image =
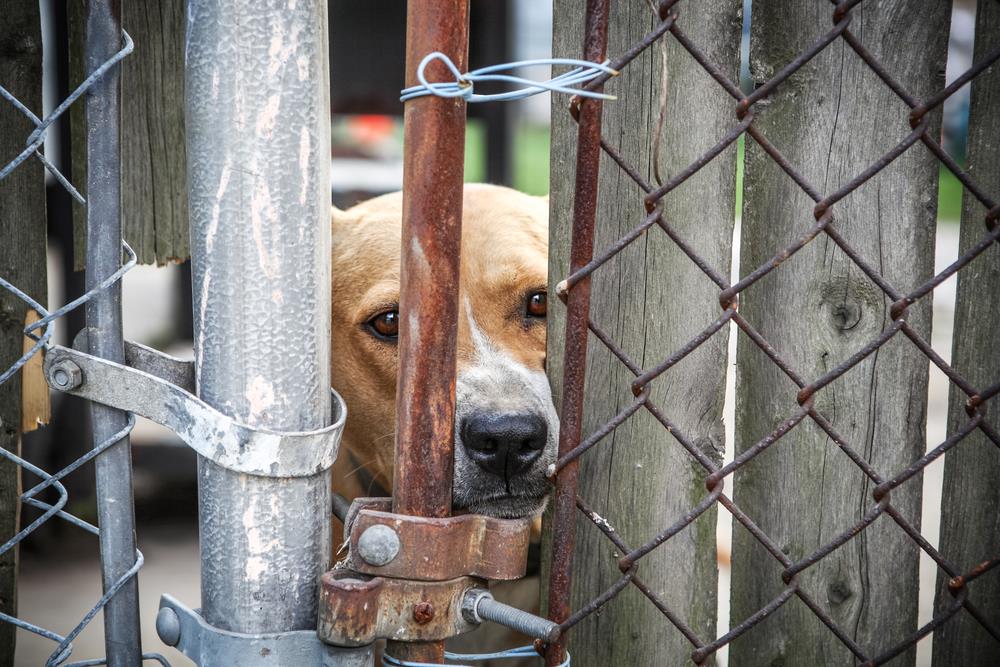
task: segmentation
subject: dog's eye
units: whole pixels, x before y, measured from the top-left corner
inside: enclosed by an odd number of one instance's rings
[[[545,292],[541,291],[532,293],[528,297],[526,307],[526,315],[530,317],[541,318],[546,317],[547,311],[547,296]]]
[[[366,322],[368,329],[378,338],[385,340],[396,340],[399,330],[399,314],[397,310],[389,310],[375,316]]]

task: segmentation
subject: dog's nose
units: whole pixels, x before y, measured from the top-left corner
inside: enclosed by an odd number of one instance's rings
[[[482,468],[506,479],[524,472],[539,458],[547,440],[547,426],[545,420],[534,414],[498,414],[480,413],[468,417],[463,421],[461,430],[463,445],[468,455]]]

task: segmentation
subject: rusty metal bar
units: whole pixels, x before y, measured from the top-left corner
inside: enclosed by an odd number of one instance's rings
[[[399,363],[393,512],[430,517],[447,517],[451,512],[453,465],[456,355],[466,104],[463,99],[429,96],[407,102],[404,117],[404,178],[402,222]],[[406,86],[417,84],[416,71],[421,59],[437,50],[448,56],[462,72],[467,69],[469,8],[467,0],[411,0],[407,7]],[[409,643],[390,642],[388,651],[399,659],[430,662],[443,662],[443,642]],[[439,62],[428,67],[428,80],[446,80],[450,76]]]
[[[601,115],[603,106],[601,100],[574,98],[573,105],[579,104],[579,123],[571,254],[571,273],[577,272],[592,260],[593,252],[601,142]],[[560,457],[567,456],[581,442],[590,295],[590,280],[589,275],[568,290],[562,409],[559,448]],[[561,469],[556,478],[554,498],[554,522],[548,604],[549,618],[559,623],[569,619],[575,526],[578,461],[574,460]],[[609,0],[588,0],[583,59],[602,63],[606,55],[609,9]],[[546,667],[555,667],[563,662],[566,641],[561,637],[546,649]]]

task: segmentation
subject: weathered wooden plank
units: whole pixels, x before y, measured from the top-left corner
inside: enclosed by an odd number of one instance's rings
[[[31,157],[0,183],[0,275],[41,303],[46,303],[45,222],[45,192],[43,170],[37,159]],[[38,3],[31,0],[16,0],[5,7],[4,20],[0,25],[0,83],[39,117],[42,111],[42,44]],[[0,370],[7,368],[22,355],[23,332],[29,308],[18,298],[0,288]],[[19,373],[0,386],[0,447],[19,454],[22,422],[21,379]],[[4,459],[0,463],[0,544],[17,532],[19,517],[20,474],[18,467]],[[5,100],[0,100],[0,166],[5,165],[24,149],[26,139],[35,127],[25,116]],[[0,613],[17,614],[16,580],[17,548],[0,556]],[[14,664],[15,631],[13,626],[0,622],[0,667],[8,667]]]
[[[658,228],[654,228],[593,275],[592,316],[644,369],[655,366],[719,316],[717,289]],[[681,517],[706,495],[703,470],[650,414],[640,411],[581,459],[579,492],[633,546],[641,545]],[[640,592],[630,587],[602,610],[572,631],[569,650],[579,665],[688,664],[692,646]],[[733,100],[668,35],[667,111],[661,151],[661,173],[668,179],[716,143],[736,123]],[[705,642],[714,638],[717,600],[716,512],[710,509],[689,528],[641,560],[638,574]],[[721,460],[724,442],[721,416],[725,381],[726,329],[653,383],[652,398],[691,440],[716,461]],[[728,275],[734,209],[735,145],[667,197],[665,217],[716,270]],[[607,87],[619,100],[604,104],[604,135],[648,180],[653,180],[651,161],[653,139],[659,116],[662,83],[661,51],[655,46],[625,68]],[[573,201],[575,127],[565,110],[566,98],[556,97],[553,104],[550,228],[550,285],[566,277]],[[732,78],[737,76],[741,2],[731,0],[685,3],[681,21],[687,34]],[[595,249],[600,250],[643,221],[642,191],[606,156],[602,157]],[[592,337],[588,357],[585,435],[633,401],[630,384],[634,376]],[[619,577],[614,546],[587,521],[579,520],[574,571],[573,609],[601,593]],[[612,3],[608,53],[617,56],[651,30],[656,20],[646,2]],[[555,1],[553,55],[580,57],[584,3],[578,0]],[[549,325],[549,373],[559,405],[565,309],[553,304]]]
[[[835,191],[909,134],[908,110],[842,40],[837,40],[785,83],[760,110],[754,125],[824,194]],[[740,311],[803,377],[819,378],[872,340],[890,323],[888,298],[823,234],[778,269],[741,295]],[[873,505],[872,484],[819,428],[807,420],[735,474],[735,500],[792,561],[802,559],[853,525]],[[798,577],[802,588],[829,613],[843,632],[874,656],[916,630],[918,547],[886,516]],[[814,403],[855,450],[886,477],[896,474],[924,452],[928,361],[901,334],[818,394]],[[932,276],[938,163],[918,145],[835,207],[835,226],[848,242],[892,284],[905,292]],[[855,7],[850,30],[913,95],[924,99],[942,86],[950,3],[919,0],[884,0]],[[813,225],[812,202],[750,138],[746,151],[741,276],[750,272]],[[735,665],[799,665],[854,664],[848,649],[795,597],[756,628],[733,643],[730,658]],[[753,8],[750,59],[751,75],[759,86],[831,27],[832,5],[821,2],[757,2]],[[741,454],[796,412],[796,387],[742,334],[738,342],[736,452]],[[777,561],[734,521],[732,624],[736,626],[784,590]],[[893,506],[919,526],[921,487],[919,476],[892,492]],[[917,331],[929,335],[931,305],[929,296],[909,308],[907,319]],[[915,651],[911,649],[892,664],[913,664]]]
[[[946,454],[941,519],[940,552],[964,573],[980,562],[1000,555],[1000,450],[978,429]],[[1000,354],[996,353],[1000,338],[1000,246],[994,245],[958,273],[952,361],[955,369],[979,390],[1000,381]],[[1000,195],[1000,68],[996,64],[972,82],[968,150],[968,169],[975,182],[995,199]],[[934,665],[984,667],[1000,664],[1000,642],[990,636],[968,613],[961,612],[934,634],[933,659]],[[979,2],[977,8],[974,60],[978,61],[1000,44],[1000,3]],[[970,584],[970,599],[995,627],[1000,627],[1000,571],[995,570]],[[966,192],[961,222],[960,252],[965,252],[984,236],[985,208]],[[949,435],[968,422],[965,394],[953,386],[950,397]],[[940,573],[936,609],[940,612],[954,602],[946,587],[948,577]],[[1000,431],[1000,404],[995,397],[987,407],[987,422]]]
[[[135,52],[122,62],[122,213],[125,238],[132,244],[142,263],[163,263],[188,259],[189,245],[186,180],[186,150],[184,116],[184,65],[185,3],[177,0],[126,0],[123,4],[123,24],[135,41]]]
[[[184,59],[185,3],[177,0],[126,0],[123,4],[123,25],[135,42],[135,51],[122,61],[122,115],[121,122],[123,235],[138,255],[139,263],[162,264],[186,259],[189,255],[186,179],[186,149],[184,123]],[[85,167],[84,136],[81,106],[76,110],[73,137],[75,182],[84,182]],[[71,44],[77,48],[71,49],[71,80],[74,85],[84,78],[79,58],[82,41],[79,37],[82,23],[71,9],[70,18]],[[82,216],[77,215],[75,235],[77,267],[83,268],[84,238]]]

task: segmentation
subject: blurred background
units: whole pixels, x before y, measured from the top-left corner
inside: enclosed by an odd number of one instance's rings
[[[332,175],[332,203],[343,208],[376,195],[402,188],[402,108],[397,95],[403,84],[405,4],[396,0],[330,0]],[[190,664],[177,652],[161,645],[152,625],[161,592],[169,592],[194,607],[200,602],[195,455],[168,431],[141,419],[132,435],[138,539],[147,561],[139,575],[145,650],[163,651],[175,665]],[[61,521],[50,521],[21,546],[20,618],[66,633],[100,596],[97,539]],[[470,106],[465,158],[466,181],[508,184],[533,195],[549,192],[549,95],[540,95],[524,101]],[[124,279],[125,337],[185,358],[191,358],[190,275],[186,264],[136,267]],[[551,37],[551,2],[547,0],[479,0],[472,5],[470,68],[515,60],[549,57]],[[91,447],[86,405],[70,396],[53,396],[53,423],[24,436],[24,457],[47,470],[59,470]],[[83,293],[83,273],[74,270],[71,201],[60,186],[48,187],[50,311]],[[66,2],[42,0],[45,50],[45,114],[69,92]],[[938,211],[937,271],[957,258],[961,185],[942,167]],[[975,0],[957,0],[953,7],[947,74],[948,82],[971,65]],[[945,103],[943,130],[946,148],[962,163],[967,129],[968,86]],[[934,291],[933,346],[946,360],[950,358],[955,277]],[[928,443],[932,448],[945,438],[948,381],[931,365]],[[68,477],[69,512],[96,522],[92,464]],[[943,456],[928,468],[924,480],[924,537],[936,545]],[[26,632],[18,633],[17,665],[43,665],[54,643]],[[104,655],[100,616],[75,641],[75,661]],[[50,133],[45,152],[60,168],[68,166],[69,122]],[[934,565],[926,557],[922,563],[921,624],[931,617]],[[67,344],[83,324],[81,311],[59,322],[56,343]],[[723,567],[719,634],[728,630],[728,581]],[[730,530],[727,517],[720,513],[719,542],[727,552]],[[727,458],[732,458],[731,404],[727,413]],[[746,64],[749,40],[744,29],[743,85],[750,85]],[[538,67],[522,73],[529,78],[548,78],[548,68]],[[929,637],[919,646],[919,665],[929,660]],[[749,26],[751,0],[745,0],[745,27]],[[22,521],[28,523],[37,515],[25,507]]]

